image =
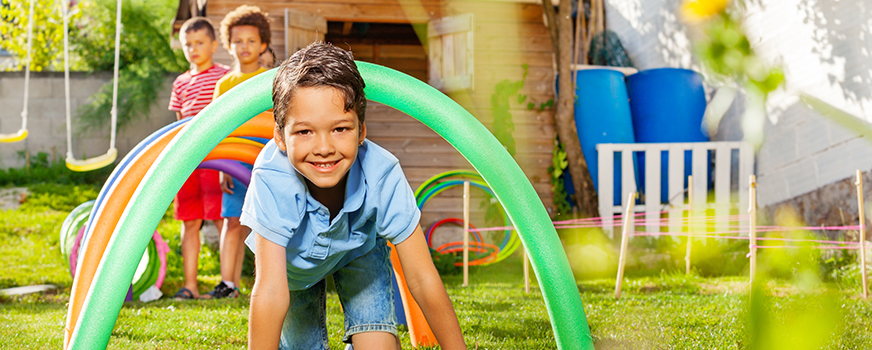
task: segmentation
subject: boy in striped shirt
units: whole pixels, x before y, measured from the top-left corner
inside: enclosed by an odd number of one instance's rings
[[[168,110],[175,111],[178,120],[193,117],[212,101],[216,82],[229,71],[229,67],[213,63],[212,58],[218,47],[213,25],[208,19],[201,17],[194,17],[184,23],[180,31],[180,40],[183,45],[185,57],[191,64],[191,69],[181,75],[174,81]],[[185,284],[175,295],[175,299],[192,299],[200,296],[197,284],[197,270],[200,245],[199,230],[203,220],[212,220],[219,231],[223,229],[223,220],[220,215],[222,191],[220,187],[218,170],[196,169],[186,181],[174,199],[174,218],[183,222],[181,234],[181,245]]]

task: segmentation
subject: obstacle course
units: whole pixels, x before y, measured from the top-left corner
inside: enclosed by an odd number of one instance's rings
[[[275,74],[273,70],[246,81],[233,91],[213,102],[188,124],[165,132],[156,142],[163,147],[153,147],[136,158],[141,159],[148,155],[150,162],[141,162],[136,172],[141,174],[141,181],[130,183],[129,199],[111,202],[127,203],[115,225],[102,225],[105,242],[95,243],[91,237],[86,254],[94,250],[96,259],[83,263],[75,282],[66,331],[67,349],[105,348],[123,301],[123,297],[135,271],[136,258],[142,255],[168,201],[179,189],[187,176],[228,136],[258,136],[268,129],[272,135],[272,125],[261,125],[255,117],[246,127],[262,132],[246,133],[239,128],[255,115],[271,108],[270,87]],[[518,166],[483,125],[448,97],[412,77],[380,66],[359,62],[358,66],[367,84],[366,92],[369,99],[389,105],[418,119],[452,144],[477,170],[506,210],[528,252],[535,272],[539,279],[558,349],[591,349],[593,344],[578,290],[554,228],[535,191]],[[92,278],[84,278],[82,271],[86,264],[93,267]],[[82,294],[86,294],[77,315],[72,310]],[[92,225],[88,231],[96,230],[98,225]],[[115,178],[121,166],[109,178]],[[101,196],[109,190],[104,186]],[[115,183],[116,192],[122,187]]]

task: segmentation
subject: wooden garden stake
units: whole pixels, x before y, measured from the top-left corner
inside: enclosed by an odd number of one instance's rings
[[[693,217],[693,177],[691,174],[688,178],[688,232],[686,250],[686,255],[685,259],[686,263],[686,274],[690,274],[691,270],[691,255],[692,245],[693,223],[692,221]]]
[[[463,283],[463,287],[468,286],[469,258],[469,188],[470,184],[469,181],[464,181],[463,192]]]
[[[862,172],[858,169],[856,173],[857,178],[855,184],[857,188],[860,234],[860,250],[861,264],[860,262],[862,276],[863,292],[863,297],[864,299],[868,298],[867,272],[866,268],[865,233],[865,214],[863,196],[863,187]]]
[[[757,241],[756,222],[757,217],[756,196],[756,190],[757,184],[755,175],[749,175],[749,203],[750,203],[748,211],[749,215],[749,238],[750,260],[750,282],[753,287],[753,284],[756,273],[757,253],[757,249],[756,245]]]
[[[625,215],[624,225],[622,231],[621,245],[615,291],[615,298],[619,299],[621,295],[622,282],[627,249],[630,232],[632,230],[633,220],[633,215],[636,193],[629,193],[628,202],[628,206]]]

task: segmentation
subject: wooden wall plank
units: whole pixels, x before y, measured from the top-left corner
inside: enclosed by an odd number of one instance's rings
[[[367,112],[367,120],[370,120],[369,115],[376,113],[379,115],[378,121],[385,122],[409,122],[415,119],[386,105],[373,102],[369,102]],[[542,111],[538,109],[528,110],[525,108],[519,108],[515,109],[509,109],[516,121],[525,121],[528,123],[549,124],[553,124],[553,111],[548,110]],[[489,112],[490,106],[486,105],[479,108],[467,108],[467,110],[486,126],[490,124],[493,120]],[[490,97],[490,94],[482,94],[482,96]]]
[[[284,3],[262,3],[258,6],[264,10],[277,13],[287,7],[291,7],[297,10],[324,15],[330,21],[341,21],[388,23],[402,23],[406,22],[419,23],[425,23],[431,19],[440,17],[443,11],[440,6],[425,6],[421,12],[408,15],[401,7],[394,5],[364,4],[356,3],[313,2],[288,2]],[[241,2],[214,3],[210,1],[206,8],[209,16],[214,15],[222,17],[237,7]]]

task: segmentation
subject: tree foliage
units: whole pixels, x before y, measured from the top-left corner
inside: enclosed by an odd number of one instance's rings
[[[181,51],[171,49],[170,44],[172,9],[174,8],[171,1],[164,0],[158,1],[131,0],[124,2],[122,10],[122,36],[119,66],[118,124],[120,129],[131,121],[148,115],[149,111],[168,72],[178,72],[186,70],[188,66]],[[99,1],[82,3],[85,14],[77,27],[75,38],[75,50],[81,59],[83,69],[90,71],[111,71],[114,67],[115,17],[116,1],[100,0]],[[112,81],[103,86],[89,101],[78,110],[82,131],[88,130],[109,124],[112,101]]]
[[[31,58],[32,62],[30,69],[34,71],[63,69],[63,40],[62,3],[55,0],[34,0],[34,5]],[[0,48],[10,52],[17,57],[16,64],[11,68],[15,70],[23,70],[26,63],[30,0],[0,0]],[[76,21],[80,14],[74,14],[70,20]]]
[[[171,22],[176,3],[170,0],[128,0],[123,2],[122,15],[122,32],[119,68],[118,124],[120,128],[137,118],[147,116],[168,73],[186,71],[188,66],[181,51],[170,48]],[[113,71],[115,62],[115,27],[116,0],[86,0],[72,6],[69,24],[70,69],[74,71]],[[35,0],[34,21],[31,69],[35,71],[48,70],[63,71],[63,21],[61,3],[54,0]],[[19,57],[17,69],[23,69],[26,57],[28,12],[29,0],[2,0],[0,28],[1,47]],[[108,81],[77,112],[80,123],[79,128],[81,132],[108,126],[112,101],[112,81]]]

